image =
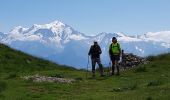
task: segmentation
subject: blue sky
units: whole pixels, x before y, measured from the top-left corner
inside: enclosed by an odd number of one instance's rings
[[[13,27],[17,26],[30,27],[34,24],[42,24],[49,23],[55,20],[61,21],[71,26],[75,29],[81,32],[89,35],[93,34],[97,34],[101,32],[123,32],[126,34],[142,34],[148,32],[166,31],[170,31],[170,0],[0,0],[0,32],[9,32]]]

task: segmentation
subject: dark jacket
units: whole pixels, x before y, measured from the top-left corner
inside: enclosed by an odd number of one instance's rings
[[[101,49],[99,45],[92,45],[90,48],[88,55],[91,55],[92,58],[100,58],[100,54],[102,53]]]

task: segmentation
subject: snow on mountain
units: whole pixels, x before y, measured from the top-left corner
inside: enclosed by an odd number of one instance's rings
[[[75,30],[71,27],[59,21],[55,21],[53,22],[48,24],[40,25],[34,24],[32,27],[28,28],[24,28],[20,26],[16,27],[9,32],[8,34],[0,33],[0,41],[14,48],[30,54],[36,56],[44,58],[60,64],[68,65],[73,66],[77,68],[82,68],[86,66],[88,55],[88,51],[90,47],[93,43],[93,41],[98,41],[98,42],[101,47],[103,52],[101,56],[102,62],[102,63],[106,65],[108,63],[109,59],[108,51],[110,43],[111,43],[112,37],[117,37],[118,40],[125,52],[132,53],[137,54],[135,55],[143,56],[154,55],[167,52],[170,51],[170,40],[167,38],[170,37],[170,31],[153,33],[149,32],[149,33],[138,36],[128,36],[123,33],[107,33],[103,32],[97,35],[93,36],[87,36]]]
[[[7,35],[4,33],[0,32],[0,40],[4,39],[4,37],[5,39]]]
[[[170,31],[164,31],[160,32],[154,32],[156,33],[150,32],[147,33],[143,35],[142,34],[140,38],[146,39],[149,40],[161,42],[165,42],[170,43],[170,38],[169,40],[170,32]]]
[[[43,43],[52,44],[57,44],[53,46],[60,47],[62,47],[62,45],[70,41],[71,40],[79,40],[86,39],[85,35],[76,31],[69,26],[58,21],[54,21],[54,22],[48,24],[40,25],[35,24],[30,28],[23,28],[20,26],[16,27],[12,30],[9,33],[8,37],[4,40],[1,40],[5,43],[7,43],[9,44],[15,41],[38,41]]]
[[[140,39],[147,41],[153,41],[159,43],[163,46],[167,48],[170,48],[170,37],[169,39],[170,35],[170,31],[161,31],[163,32],[158,32],[152,33],[154,32],[149,32],[143,35],[139,36]]]
[[[16,27],[10,31],[10,34],[20,34],[26,31],[27,29],[28,31],[28,28],[24,28],[21,26],[17,26],[19,27]]]

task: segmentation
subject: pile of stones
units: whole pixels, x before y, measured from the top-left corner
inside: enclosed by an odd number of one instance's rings
[[[28,80],[32,80],[34,82],[49,82],[62,83],[71,83],[75,81],[76,80],[72,79],[61,78],[53,77],[41,76],[37,74],[36,75],[30,76],[26,76],[22,77],[23,79]]]
[[[147,62],[145,58],[138,56],[135,55],[131,53],[123,53],[122,55],[122,59],[120,63],[120,66],[124,68],[131,68],[136,66],[140,64],[146,64]]]

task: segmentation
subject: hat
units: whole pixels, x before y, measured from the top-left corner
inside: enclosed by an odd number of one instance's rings
[[[113,37],[112,40],[117,40],[116,37]]]
[[[97,43],[97,41],[95,40],[92,42]]]

